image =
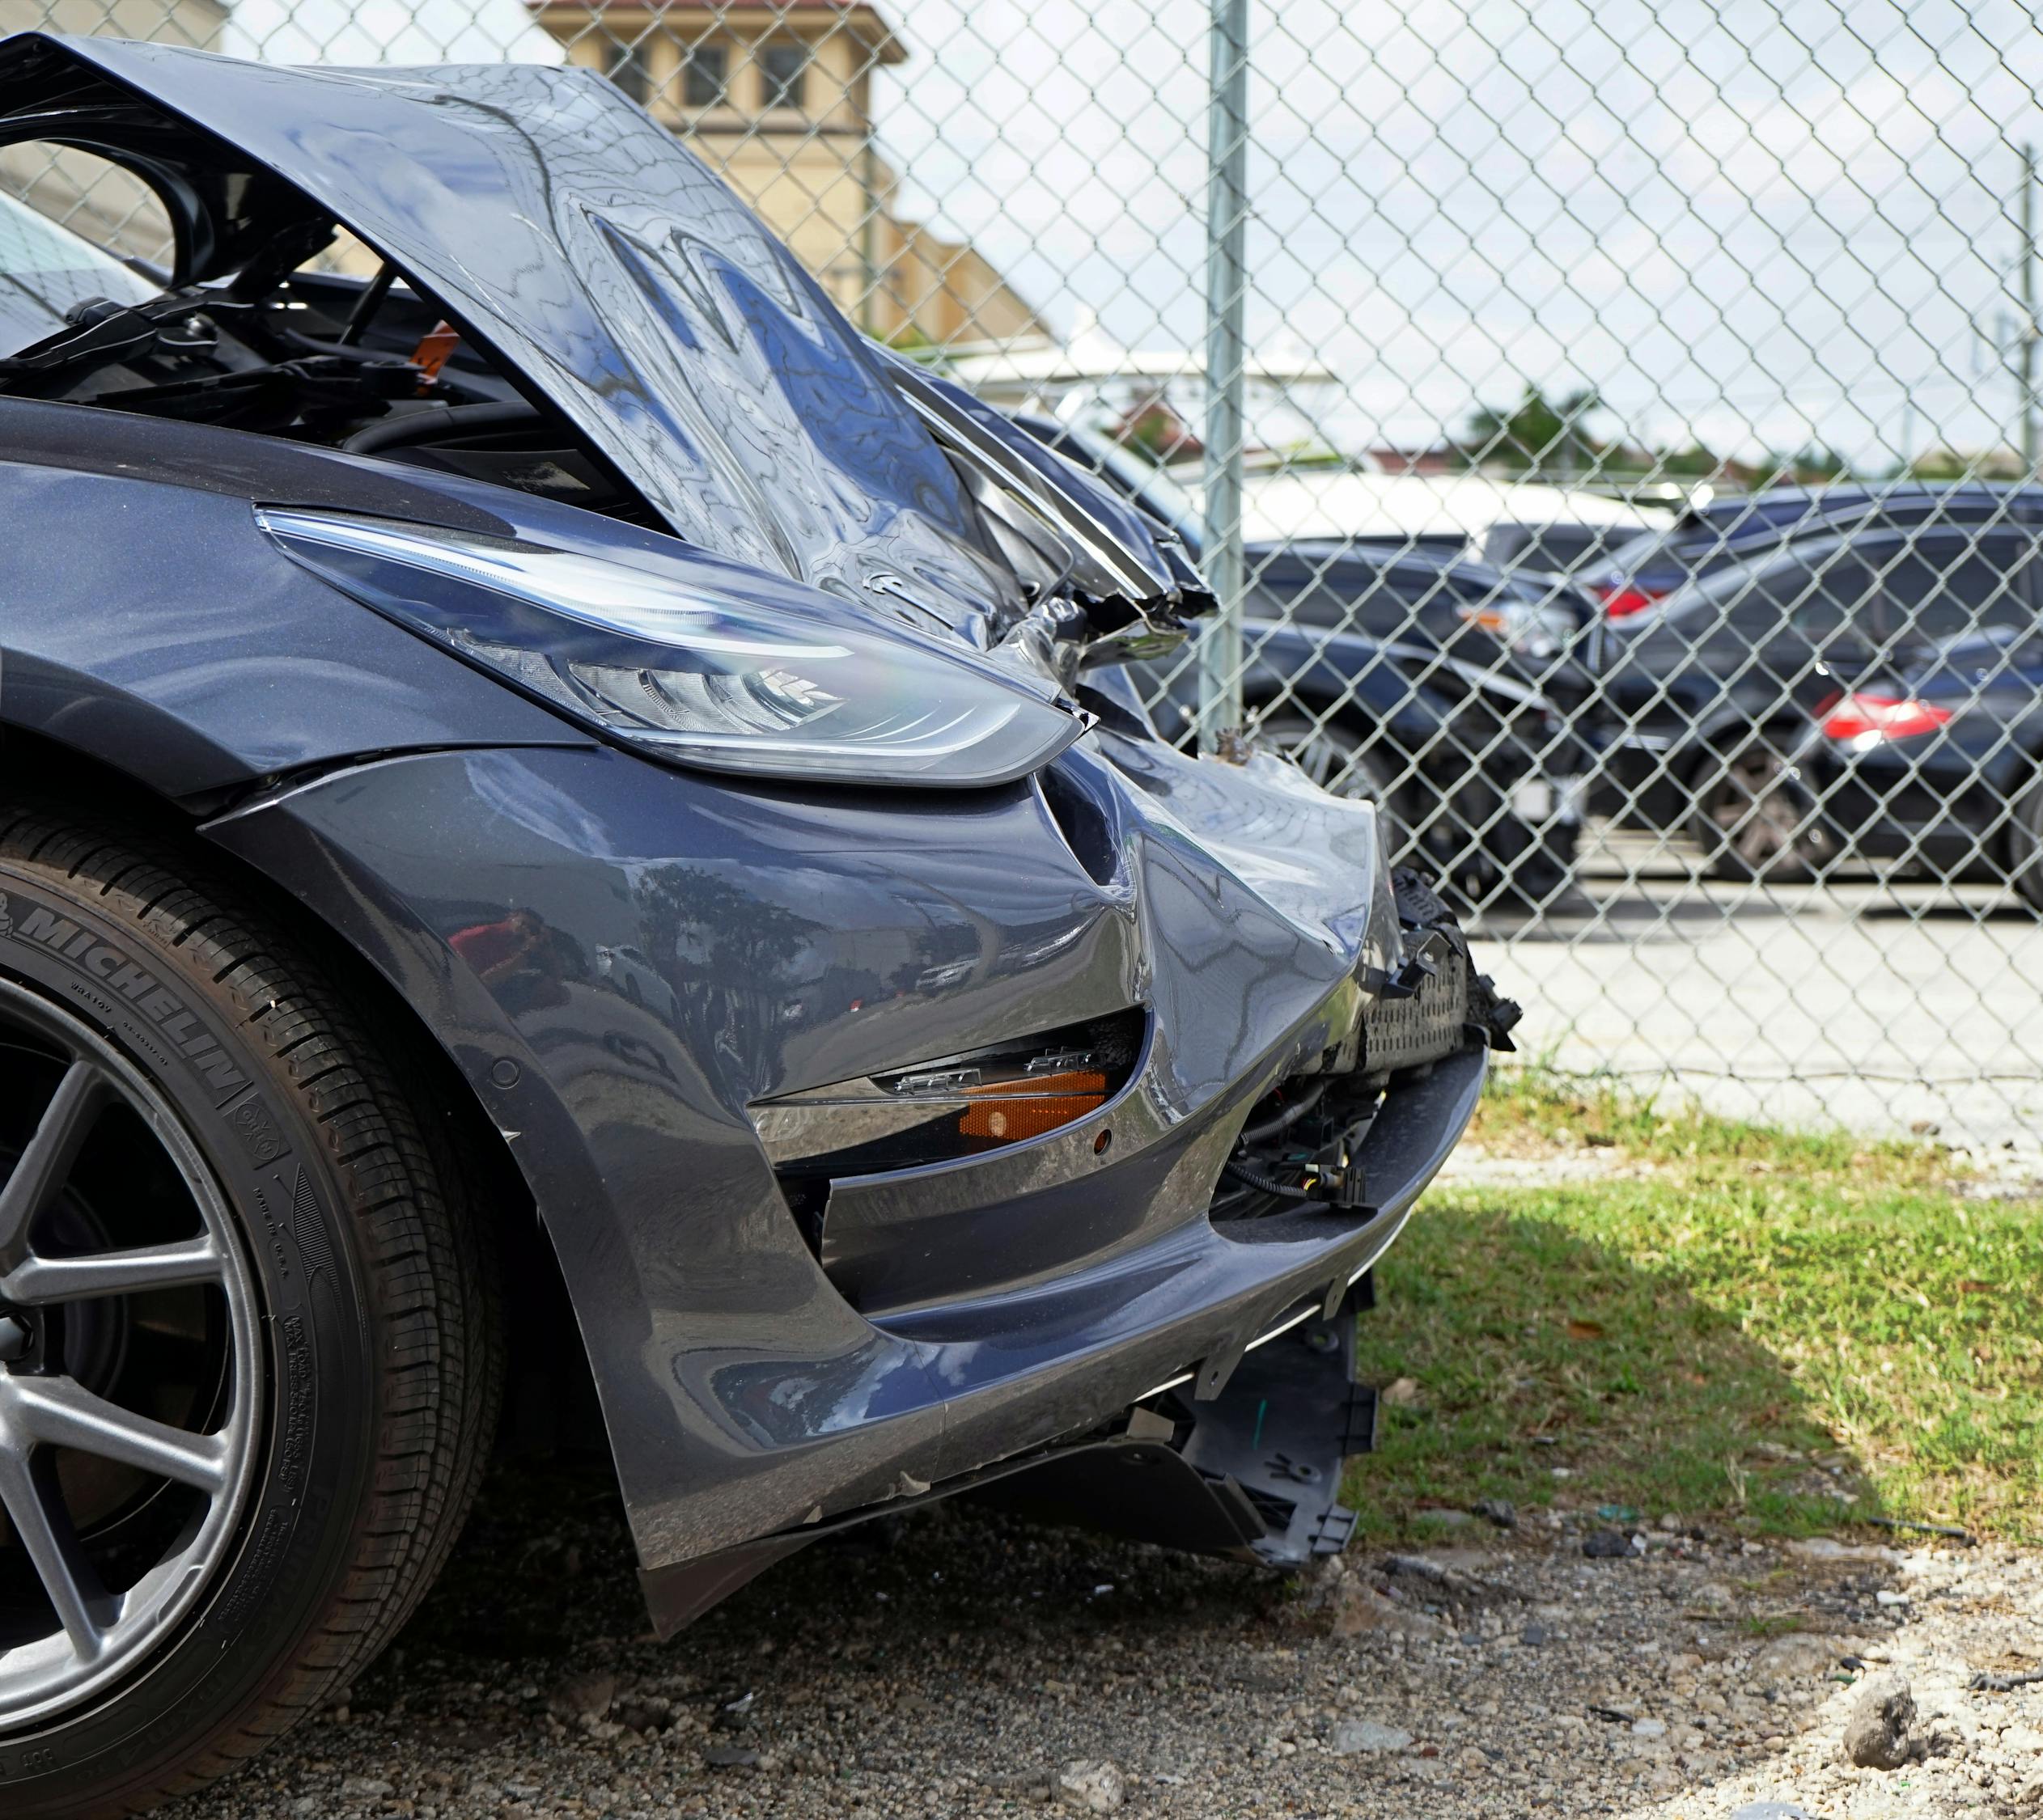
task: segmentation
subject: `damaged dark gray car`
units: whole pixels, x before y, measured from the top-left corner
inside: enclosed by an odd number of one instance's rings
[[[1195,760],[1156,739],[1121,666],[1168,646],[1210,604],[1185,559],[1113,498],[952,387],[867,344],[727,189],[646,115],[591,75],[536,67],[287,70],[159,47],[28,36],[0,44],[0,138],[108,159],[149,186],[176,231],[172,269],[138,271],[0,203],[0,1806],[13,1819],[126,1812],[230,1768],[379,1649],[430,1582],[475,1491],[506,1387],[523,1412],[600,1410],[657,1623],[671,1631],[782,1555],[875,1513],[958,1492],[1282,1564],[1341,1547],[1340,1463],[1368,1445],[1374,1406],[1350,1368],[1371,1269],[1462,1130],[1512,1020],[1428,888],[1388,870],[1373,811],[1326,796],[1278,760]],[[384,262],[366,281],[313,269],[341,226]]]

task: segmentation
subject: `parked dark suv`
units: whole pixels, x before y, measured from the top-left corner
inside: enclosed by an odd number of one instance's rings
[[[1935,877],[2009,880],[2043,904],[2043,885],[2034,861],[2043,806],[2037,781],[2043,741],[2043,663],[2038,661],[2043,514],[2027,493],[2004,496],[1997,523],[1875,521],[1798,538],[1763,561],[1718,569],[1646,612],[1600,629],[1588,641],[1602,683],[1593,716],[1604,756],[1596,799],[1625,823],[1692,834],[1720,875],[1783,881],[1808,878],[1838,857],[1893,861]]]
[[[1601,604],[1604,616],[1614,621],[1644,611],[1692,580],[1778,552],[1784,543],[1829,527],[1943,522],[1986,524],[2043,512],[2043,488],[1987,482],[1956,484],[1905,480],[1875,485],[1842,484],[1816,488],[1781,487],[1718,498],[1685,511],[1672,527],[1636,536],[1576,573],[1575,578]]]

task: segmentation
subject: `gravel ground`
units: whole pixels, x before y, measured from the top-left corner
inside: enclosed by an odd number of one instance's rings
[[[1062,1809],[1180,1816],[1670,1815],[1832,1819],[2043,1812],[2043,1681],[2001,1692],[1969,1686],[1974,1674],[2043,1671],[2043,1558],[1991,1548],[1763,1544],[1653,1513],[1613,1526],[1593,1511],[1536,1514],[1508,1531],[1471,1517],[1422,1555],[1358,1551],[1300,1579],[1031,1526],[979,1509],[940,1506],[812,1549],[767,1575],[668,1646],[648,1638],[616,1501],[596,1471],[527,1467],[498,1476],[446,1579],[390,1654],[339,1704],[229,1784],[171,1809],[176,1820],[299,1815],[511,1820],[545,1816],[963,1816]],[[1897,1768],[1855,1768],[1840,1759],[1846,1733]]]

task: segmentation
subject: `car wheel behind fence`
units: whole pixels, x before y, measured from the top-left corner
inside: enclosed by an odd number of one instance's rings
[[[1355,734],[1332,718],[1321,722],[1307,713],[1293,712],[1274,714],[1259,722],[1255,730],[1261,739],[1296,763],[1314,782],[1337,794],[1370,802],[1395,816],[1398,810],[1396,769],[1380,756],[1365,748]]]
[[[1816,805],[1781,753],[1765,740],[1755,740],[1727,754],[1712,753],[1698,768],[1691,785],[1690,833],[1711,876],[1730,881],[1776,884],[1807,882],[1816,877],[1828,854],[1828,843],[1816,821]]]

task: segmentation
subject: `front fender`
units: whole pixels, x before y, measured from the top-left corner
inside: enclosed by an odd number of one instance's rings
[[[507,532],[507,524],[362,463],[331,459],[256,438],[66,406],[0,402],[0,722],[56,739],[168,798],[205,803],[263,779],[374,752],[464,746],[587,745],[578,730],[324,586],[282,556],[254,523],[253,501],[284,498]]]
[[[901,1405],[941,1413],[919,1349],[881,1335],[833,1290],[795,1225],[744,1107],[751,1100],[1076,1020],[1137,997],[1127,904],[1062,851],[1033,788],[874,800],[735,788],[608,751],[522,750],[426,753],[367,764],[261,797],[203,825],[204,834],[300,899],[380,971],[451,1056],[525,1175],[578,1315],[642,1558],[651,1565],[744,1539],[819,1502],[880,1496],[853,1452],[810,1465],[802,1412],[754,1408],[743,1362],[783,1354],[815,1361],[816,1407]],[[654,958],[671,990],[634,1002],[598,963],[599,950],[622,946]],[[786,1416],[799,1431],[776,1460],[761,1430]],[[920,983],[963,958],[966,980],[938,993]]]
[[[1232,1356],[1295,1301],[1346,1283],[1393,1235],[1398,1221],[1326,1222],[1323,1245],[1240,1244],[1205,1218],[1234,1131],[1271,1080],[1337,1055],[1401,950],[1372,811],[1316,794],[1279,765],[1223,766],[1096,733],[1061,761],[1054,793],[1035,781],[981,792],[795,791],[669,771],[608,750],[437,752],[379,760],[264,795],[206,824],[205,834],[300,899],[379,968],[444,1046],[524,1170],[581,1325],[642,1564],[651,1569],[894,1496],[903,1477],[932,1484],[1096,1421],[1200,1357]],[[906,1287],[871,1298],[830,1276],[786,1200],[745,1109],[757,1099],[947,1056],[1142,1006],[1151,1040],[1104,1144],[1045,1136],[1028,1148],[844,1183],[833,1217],[881,1191],[906,1235],[890,1255]],[[663,988],[632,995],[600,954],[642,956]],[[1096,836],[1074,805],[1083,797],[1105,818]]]

